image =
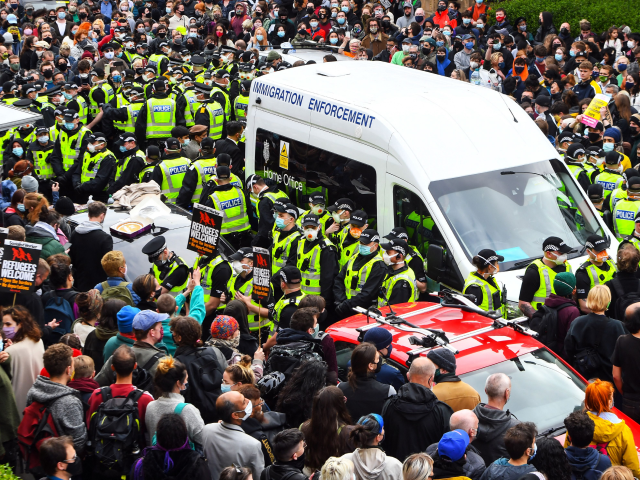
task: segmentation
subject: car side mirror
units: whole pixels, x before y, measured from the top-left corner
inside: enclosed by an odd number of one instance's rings
[[[446,270],[445,261],[445,250],[439,245],[430,244],[427,253],[427,273],[428,277],[438,282],[444,274]]]

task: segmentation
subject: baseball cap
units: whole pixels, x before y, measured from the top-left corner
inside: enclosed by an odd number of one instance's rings
[[[580,143],[574,143],[570,145],[569,145],[566,152],[565,157],[566,158],[573,160],[577,160],[578,156],[581,155],[586,155],[586,151],[582,144]]]
[[[219,179],[229,179],[231,174],[229,167],[225,165],[221,165],[216,168],[216,177]]]
[[[296,219],[298,218],[299,212],[297,208],[294,204],[289,203],[275,202],[273,207],[275,211],[283,213],[287,213],[294,217]]]
[[[348,198],[340,198],[332,205],[327,208],[328,211],[332,212],[340,210],[346,210],[352,213],[355,209],[355,202]]]
[[[165,313],[159,313],[152,310],[143,310],[136,314],[133,319],[132,326],[134,330],[140,330],[145,331],[150,329],[156,324],[161,322],[169,316]]]
[[[640,177],[638,176],[634,176],[630,178],[629,179],[627,183],[627,189],[628,193],[639,194],[640,194]]]
[[[181,144],[176,138],[170,137],[166,140],[166,149],[171,150],[180,150],[181,148]]]
[[[364,211],[360,210],[357,210],[352,212],[348,223],[351,224],[355,225],[359,227],[363,227],[367,222],[367,215]]]
[[[410,249],[406,241],[396,238],[392,238],[386,243],[380,244],[380,248],[386,251],[390,250],[394,250],[406,257]]]
[[[396,228],[392,229],[390,233],[383,237],[383,238],[387,239],[391,239],[395,238],[397,239],[408,240],[408,234],[406,230],[402,227],[394,227]]]
[[[586,238],[585,247],[586,247],[596,251],[598,253],[606,250],[607,246],[607,241],[602,237],[596,234],[593,234]]]
[[[598,202],[603,199],[604,193],[604,189],[603,185],[599,184],[593,184],[588,187],[587,192],[589,199],[594,203]]]
[[[288,265],[280,269],[279,273],[281,278],[284,283],[291,284],[298,284],[301,282],[302,278],[300,270],[294,266]]]
[[[147,157],[156,160],[160,158],[160,152],[159,147],[154,145],[151,145],[147,147],[146,154]]]
[[[438,444],[438,455],[441,457],[445,457],[454,462],[458,461],[464,456],[469,443],[469,437],[466,431],[459,429],[454,430],[444,434]]]
[[[618,152],[614,150],[614,151],[607,152],[605,156],[605,163],[608,165],[618,165],[623,160],[623,156]]]
[[[358,241],[362,244],[368,244],[372,242],[380,243],[380,237],[377,231],[373,229],[367,229],[362,232],[362,233]]]
[[[311,226],[315,227],[319,226],[319,218],[317,215],[313,214],[308,214],[303,216],[301,223],[303,227],[307,226]]]
[[[253,259],[253,249],[250,247],[242,247],[229,257],[230,260],[241,260],[245,258],[248,258]]]
[[[309,195],[309,203],[311,203],[315,205],[324,205],[326,202],[325,198],[323,194],[319,192],[316,192]]]
[[[504,257],[497,254],[494,250],[488,249],[483,249],[476,255],[485,261],[484,266],[487,266],[495,261],[502,262],[504,261]]]
[[[551,236],[544,240],[543,245],[543,251],[558,251],[562,253],[570,253],[574,250],[566,244],[560,237]]]

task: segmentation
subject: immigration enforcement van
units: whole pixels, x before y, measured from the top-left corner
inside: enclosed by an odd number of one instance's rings
[[[336,62],[295,68],[258,78],[252,81],[246,133],[246,174],[257,173],[278,183],[300,209],[308,209],[307,194],[322,191],[329,205],[340,197],[349,197],[369,215],[368,224],[384,236],[399,225],[407,229],[410,243],[418,248],[427,261],[429,277],[447,287],[460,291],[468,274],[475,270],[470,260],[481,250],[490,247],[506,258],[497,279],[506,286],[510,308],[516,308],[524,269],[531,261],[542,256],[543,239],[556,235],[576,250],[568,256],[574,272],[585,259],[584,242],[592,232],[603,236],[611,242],[610,253],[616,251],[617,243],[551,144],[524,110],[510,98],[492,90],[432,74],[378,62]]]

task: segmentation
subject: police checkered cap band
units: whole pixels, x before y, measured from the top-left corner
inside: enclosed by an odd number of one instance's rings
[[[157,257],[164,252],[164,251],[166,247],[166,241],[162,246],[162,247],[148,255],[151,258],[155,258]]]
[[[483,260],[484,260],[485,264],[488,265],[492,264],[494,261],[498,261],[500,259],[496,256],[490,256],[489,258],[485,258],[479,255],[476,255]]]
[[[290,209],[285,209],[285,213],[287,213],[291,215],[292,216],[297,217],[298,213],[296,210],[292,209],[288,208]]]
[[[379,243],[380,239],[379,235],[374,235],[371,239],[372,243],[374,241],[378,241]]]
[[[396,244],[392,241],[390,242],[393,247],[393,251],[394,250],[401,253],[404,256],[406,256],[405,248],[399,245],[394,245]]]
[[[90,141],[93,142],[106,142],[106,137],[101,134],[96,135],[96,134],[92,135],[91,134]]]
[[[247,189],[249,189],[258,182],[261,178],[259,175],[255,174],[252,174],[247,181]]]
[[[545,247],[544,246],[544,251],[550,251],[548,250],[558,251],[560,250],[558,246],[550,244]]]
[[[397,233],[395,234],[398,239],[401,239],[408,240],[408,235],[404,233]]]
[[[28,94],[32,92],[36,92],[38,90],[34,87],[30,87],[26,89],[25,93]]]
[[[282,280],[284,283],[288,283],[288,280],[284,272],[281,268],[280,273],[280,275]]]
[[[122,141],[125,142],[129,142],[136,141],[136,139],[135,137],[131,135],[126,135],[128,136],[122,137]]]
[[[351,210],[351,206],[347,204],[342,204],[338,205],[336,202],[336,205],[335,205],[338,210]]]
[[[586,153],[584,149],[580,148],[573,152],[575,158],[579,155],[584,154]]]
[[[78,88],[77,84],[73,83],[66,83],[64,86],[65,89],[76,89]]]

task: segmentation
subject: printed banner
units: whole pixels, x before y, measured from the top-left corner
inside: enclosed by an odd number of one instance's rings
[[[217,249],[217,245],[222,225],[223,216],[221,212],[197,203],[193,207],[192,221],[188,241],[187,249],[194,251],[202,255],[207,255],[212,253]]]
[[[15,293],[23,293],[31,291],[35,284],[35,279],[37,271],[38,263],[43,245],[31,243],[9,240],[4,240],[2,263],[0,274],[0,291],[7,291]]]
[[[598,122],[602,120],[600,111],[602,107],[606,107],[608,105],[609,97],[603,94],[597,94],[594,98],[590,103],[588,107],[582,115],[581,122],[591,128],[595,127]]]
[[[253,291],[252,295],[253,299],[257,301],[266,300],[269,296],[270,290],[271,268],[271,259],[269,250],[257,247],[253,247],[254,260],[253,271]]]

